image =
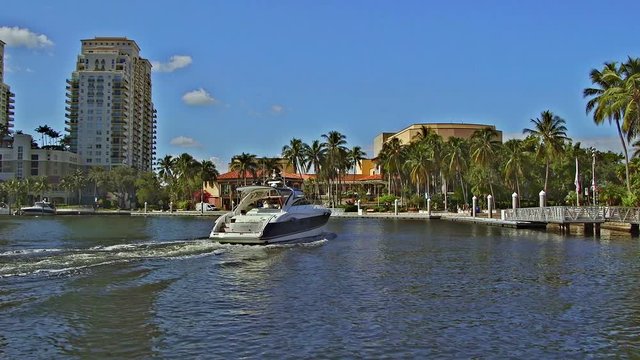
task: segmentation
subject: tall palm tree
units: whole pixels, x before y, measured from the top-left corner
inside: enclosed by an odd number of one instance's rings
[[[324,146],[326,150],[326,156],[325,160],[326,166],[325,173],[329,181],[329,189],[331,189],[331,182],[335,179],[336,190],[334,199],[338,202],[340,201],[338,191],[338,180],[344,161],[347,149],[346,146],[347,143],[346,136],[337,131],[330,131],[329,133],[321,135],[324,140]],[[331,190],[328,192],[331,198]]]
[[[412,182],[416,185],[416,193],[420,195],[420,189],[421,181],[425,181],[428,182],[429,172],[431,168],[432,160],[430,152],[425,141],[420,140],[420,141],[411,143],[407,147],[407,151],[406,153],[407,157],[404,165]]]
[[[512,184],[516,193],[519,195],[518,200],[522,195],[520,188],[520,183],[519,179],[524,176],[524,166],[526,151],[523,140],[515,139],[511,139],[506,142],[503,147],[505,155],[504,174],[506,182]]]
[[[89,169],[87,178],[94,184],[94,198],[98,197],[99,191],[98,193],[99,188],[105,184],[107,180],[107,174],[104,168],[100,166],[94,166]]]
[[[242,154],[233,156],[231,162],[230,170],[239,172],[245,186],[247,185],[246,176],[248,171],[255,179],[257,176],[257,171],[258,163],[257,165],[256,155],[242,152]]]
[[[402,144],[399,139],[395,137],[384,143],[378,157],[377,163],[379,164],[388,177],[389,184],[388,187],[388,194],[391,190],[391,180],[393,179],[394,194],[397,194],[398,190],[398,182],[402,183],[402,171],[401,167],[406,155],[405,148]]]
[[[360,146],[355,146],[348,150],[346,159],[348,160],[349,167],[353,169],[353,179],[355,180],[356,169],[362,164],[362,160],[365,159],[366,154]]]
[[[50,185],[46,176],[41,176],[34,178],[35,182],[32,188],[33,192],[39,195],[40,200],[44,198],[44,193],[50,189]]]
[[[566,134],[565,120],[555,115],[551,111],[547,110],[541,113],[540,118],[532,119],[529,121],[534,124],[533,128],[524,128],[522,133],[531,135],[537,140],[537,156],[545,158],[545,175],[544,192],[548,193],[547,188],[548,182],[550,161],[560,153],[564,142],[569,139]]]
[[[305,161],[306,167],[305,171],[308,172],[312,168],[317,180],[314,182],[316,195],[318,198],[320,195],[320,182],[322,173],[321,172],[321,166],[325,161],[326,155],[326,151],[325,144],[320,142],[319,140],[314,140],[311,144],[306,146],[304,150]]]
[[[199,163],[200,173],[200,181],[202,185],[201,194],[200,192],[201,197],[200,202],[203,202],[205,183],[211,182],[217,180],[219,173],[215,165],[212,161],[208,160],[203,160]],[[204,207],[200,208],[204,211]]]
[[[493,201],[495,202],[495,197],[492,179],[494,166],[492,166],[496,157],[496,154],[501,144],[498,139],[499,133],[493,128],[487,127],[483,129],[475,131],[471,138],[471,159],[478,165],[484,168],[488,176],[488,181]]]
[[[622,66],[618,66],[616,62],[606,62],[602,70],[592,69],[590,73],[591,83],[597,87],[583,89],[583,97],[591,97],[587,103],[586,108],[586,114],[593,112],[593,120],[598,125],[602,125],[606,119],[611,124],[614,120],[622,146],[625,159],[625,168],[626,184],[628,192],[632,191],[630,185],[629,160],[627,146],[620,122],[623,117],[623,110],[612,101],[611,97],[605,96],[605,92],[609,89],[619,87],[623,84]]]
[[[81,204],[82,189],[86,184],[87,179],[84,173],[81,169],[76,169],[74,172],[67,176],[63,179],[65,183],[69,190],[76,190],[78,193],[78,204]]]
[[[172,180],[174,175],[173,172],[175,166],[176,160],[170,155],[165,155],[165,157],[159,160],[158,163],[159,166],[158,173],[162,181],[168,183]]]
[[[468,157],[468,145],[466,140],[458,137],[450,137],[447,142],[445,148],[445,152],[443,159],[448,174],[455,173],[459,180],[465,201],[467,201],[467,193],[463,178],[463,173],[468,167],[467,161]]]
[[[294,169],[294,173],[301,174],[302,170],[304,167],[304,160],[305,162],[304,151],[305,145],[302,140],[297,138],[293,138],[289,145],[285,145],[282,149],[282,157],[288,161],[288,163],[292,165]]]

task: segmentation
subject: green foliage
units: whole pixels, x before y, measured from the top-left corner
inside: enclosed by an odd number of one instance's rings
[[[424,203],[424,197],[418,194],[413,194],[408,198],[407,202],[407,206],[410,208],[417,208],[421,207]]]
[[[609,206],[619,206],[622,202],[623,198],[627,193],[627,192],[624,186],[616,184],[607,183],[602,186],[598,188],[598,199],[600,204],[605,204]]]
[[[135,181],[136,197],[139,207],[143,207],[146,201],[148,205],[158,205],[162,202],[168,202],[168,195],[160,185],[160,183],[155,173],[151,172],[143,172]]]
[[[342,206],[345,210],[345,212],[357,212],[357,205],[350,204]]]
[[[194,208],[193,204],[191,200],[181,200],[174,203],[174,208],[177,210],[189,210]]]
[[[640,205],[640,197],[634,193],[628,193],[622,197],[622,205],[626,207],[636,207]]]

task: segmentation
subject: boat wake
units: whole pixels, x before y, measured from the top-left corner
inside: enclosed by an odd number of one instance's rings
[[[307,241],[283,244],[268,245],[260,247],[245,245],[222,244],[209,239],[171,241],[165,242],[132,243],[107,246],[97,246],[89,248],[83,248],[61,249],[57,248],[45,249],[31,249],[11,250],[0,253],[0,278],[19,276],[72,274],[90,268],[114,264],[157,259],[177,260],[220,255],[229,252],[253,252],[262,248],[263,250],[298,247],[313,247],[320,246],[327,242],[327,237],[317,239],[311,239]]]

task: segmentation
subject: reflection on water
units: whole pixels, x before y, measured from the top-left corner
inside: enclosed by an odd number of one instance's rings
[[[331,219],[328,230],[336,235],[308,243],[260,247],[217,244],[206,239],[212,220],[204,218],[93,217],[10,218],[0,219],[0,349],[0,357],[11,358],[151,358],[283,358],[361,358],[488,357],[567,358],[640,356],[639,249],[637,239],[616,235],[599,238],[434,221],[400,221],[369,219]]]

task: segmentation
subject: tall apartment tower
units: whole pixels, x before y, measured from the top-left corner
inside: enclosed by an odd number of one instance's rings
[[[152,171],[154,163],[156,151],[156,114],[151,95],[151,65],[148,60],[140,57],[140,49],[135,41],[122,37],[97,37],[93,39],[81,40],[81,52],[78,56],[75,70],[67,81],[66,129],[71,139],[71,151],[79,155],[81,165],[110,167],[120,165],[126,165],[145,171]]]
[[[14,98],[15,94],[10,91],[10,87],[4,83],[4,47],[5,43],[0,40],[0,123],[6,126],[8,131],[13,126],[14,104]]]

